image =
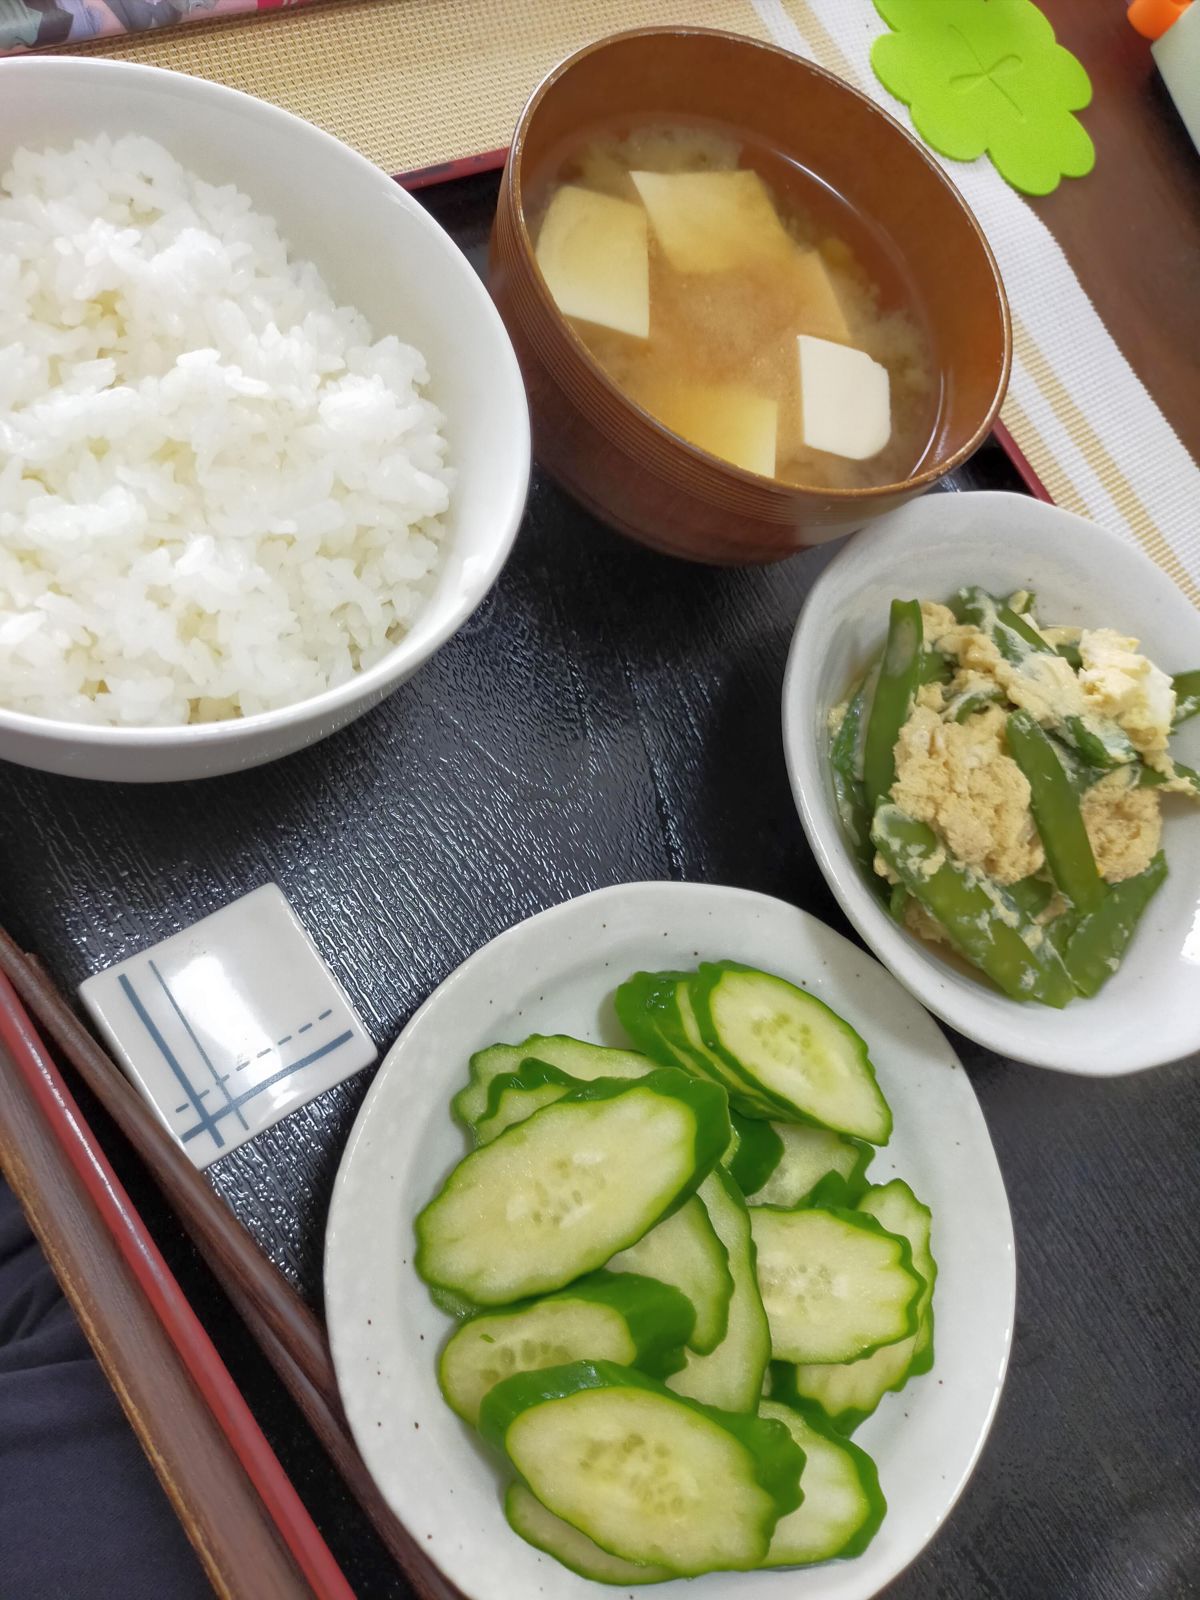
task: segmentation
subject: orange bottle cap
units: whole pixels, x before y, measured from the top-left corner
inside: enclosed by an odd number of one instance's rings
[[[1147,39],[1156,40],[1178,21],[1190,4],[1192,0],[1132,0],[1127,12],[1129,23]]]

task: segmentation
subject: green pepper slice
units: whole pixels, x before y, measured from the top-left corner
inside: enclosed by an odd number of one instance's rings
[[[895,780],[895,745],[904,724],[908,719],[920,677],[923,637],[923,628],[919,601],[892,600],[888,633],[866,731],[863,772],[866,802],[872,812],[888,795]]]
[[[1166,858],[1160,850],[1142,873],[1110,886],[1102,905],[1080,920],[1066,943],[1064,961],[1075,987],[1086,997],[1094,996],[1118,967],[1140,919],[1152,898],[1167,876]]]
[[[1031,785],[1031,807],[1053,880],[1075,909],[1085,914],[1098,908],[1107,890],[1097,868],[1077,796],[1047,734],[1027,711],[1017,711],[1009,715],[1006,726],[1009,751]]]
[[[1056,1008],[1064,1007],[1076,992],[1060,958],[1037,924],[1027,917],[998,884],[949,857],[931,829],[890,803],[876,811],[872,836],[878,850],[909,891],[932,914],[961,953],[1013,1000],[1036,1000]]]
[[[872,675],[868,674],[851,697],[841,723],[830,744],[830,764],[835,802],[842,828],[857,860],[867,873],[872,873],[873,852],[870,843],[870,816],[861,775],[862,752]]]
[[[1054,884],[1044,877],[1034,874],[1005,886],[1004,891],[1028,918],[1035,918],[1043,912],[1049,904],[1055,892]]]
[[[1075,793],[1080,796],[1102,779],[1111,768],[1093,765],[1083,758],[1078,751],[1048,731],[1047,736],[1060,762]]]
[[[1081,652],[1078,644],[1074,642],[1065,642],[1055,646],[1056,652],[1067,661],[1074,671],[1079,672],[1083,665]]]
[[[1178,761],[1173,761],[1174,777],[1183,779],[1190,787],[1189,798],[1200,799],[1200,772]],[[1169,781],[1168,775],[1153,767],[1143,765],[1137,777],[1137,788],[1156,788]]]
[[[919,678],[921,684],[937,683],[946,684],[954,677],[955,663],[938,649],[926,649],[922,651]]]
[[[1084,762],[1098,769],[1107,770],[1131,764],[1137,760],[1137,751],[1123,730],[1114,722],[1097,720],[1091,727],[1080,716],[1072,715],[1064,719],[1064,735]]]
[[[909,892],[901,882],[891,885],[888,897],[888,909],[891,916],[897,923],[903,925],[906,919],[907,908],[910,898]]]
[[[1030,652],[1056,653],[1051,646],[1023,616],[976,585],[961,590],[951,599],[949,607],[959,622],[972,624],[991,637],[1006,660],[1018,664]]]
[[[950,700],[945,709],[945,714],[948,719],[960,724],[964,723],[974,714],[985,709],[989,706],[1000,703],[1003,697],[999,687],[992,688],[968,690]]]

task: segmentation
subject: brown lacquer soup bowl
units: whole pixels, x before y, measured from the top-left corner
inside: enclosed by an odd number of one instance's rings
[[[490,251],[490,287],[517,352],[531,403],[535,454],[541,465],[588,509],[632,538],[671,554],[717,564],[765,563],[848,533],[921,493],[970,456],[988,434],[1004,396],[1012,353],[1008,308],[995,261],[975,217],[930,154],[872,102],[834,76],[786,51],[723,32],[685,28],[637,30],[603,39],[565,60],[538,86],[520,117],[504,173]],[[554,301],[534,257],[537,210],[565,153],[598,127],[610,130],[701,119],[771,148],[827,185],[891,242],[926,328],[937,398],[935,421],[921,461],[904,479],[862,489],[809,487],[756,475],[691,445],[636,404],[608,377]]]

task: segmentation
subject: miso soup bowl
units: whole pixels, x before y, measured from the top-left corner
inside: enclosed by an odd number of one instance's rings
[[[664,552],[715,564],[765,563],[848,533],[924,491],[968,457],[985,438],[998,412],[1009,377],[1011,337],[1007,304],[995,261],[974,216],[932,157],[889,116],[833,75],[784,50],[711,29],[640,29],[602,39],[566,59],[538,86],[519,119],[506,166],[491,240],[490,286],[518,355],[530,400],[535,456],[543,467],[592,512],[629,536]],[[754,475],[686,443],[633,402],[608,378],[554,302],[536,264],[529,212],[569,148],[598,125],[610,128],[699,117],[761,140],[816,175],[889,236],[906,263],[929,328],[943,401],[935,435],[918,470],[902,481],[868,489],[805,488]]]

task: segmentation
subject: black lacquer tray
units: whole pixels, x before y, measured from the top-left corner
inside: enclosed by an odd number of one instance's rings
[[[514,554],[490,599],[417,677],[367,717],[310,750],[246,774],[183,786],[94,785],[0,765],[0,920],[67,988],[270,879],[283,888],[384,1051],[427,992],[478,946],[519,919],[590,888],[647,877],[728,883],[784,897],[850,933],[805,844],[788,789],[780,737],[780,692],[786,651],[802,598],[834,551],[820,548],[770,568],[717,571],[650,555],[610,533],[537,474]],[[1017,1065],[955,1037],[984,1107],[1007,1181],[1018,1242],[1018,1324],[1008,1383],[984,1458],[944,1531],[888,1592],[898,1600],[1177,1600],[1200,1594],[1200,1099],[1196,1059],[1125,1080],[1081,1080]],[[348,1576],[363,1599],[410,1593],[147,1177],[101,1112],[80,1093],[91,1123]],[[366,1071],[211,1167],[210,1180],[292,1282],[319,1307],[324,1216],[342,1147],[369,1081]],[[481,267],[498,180],[488,173],[424,189],[419,196]],[[993,440],[941,491],[1028,490],[1018,466]]]

